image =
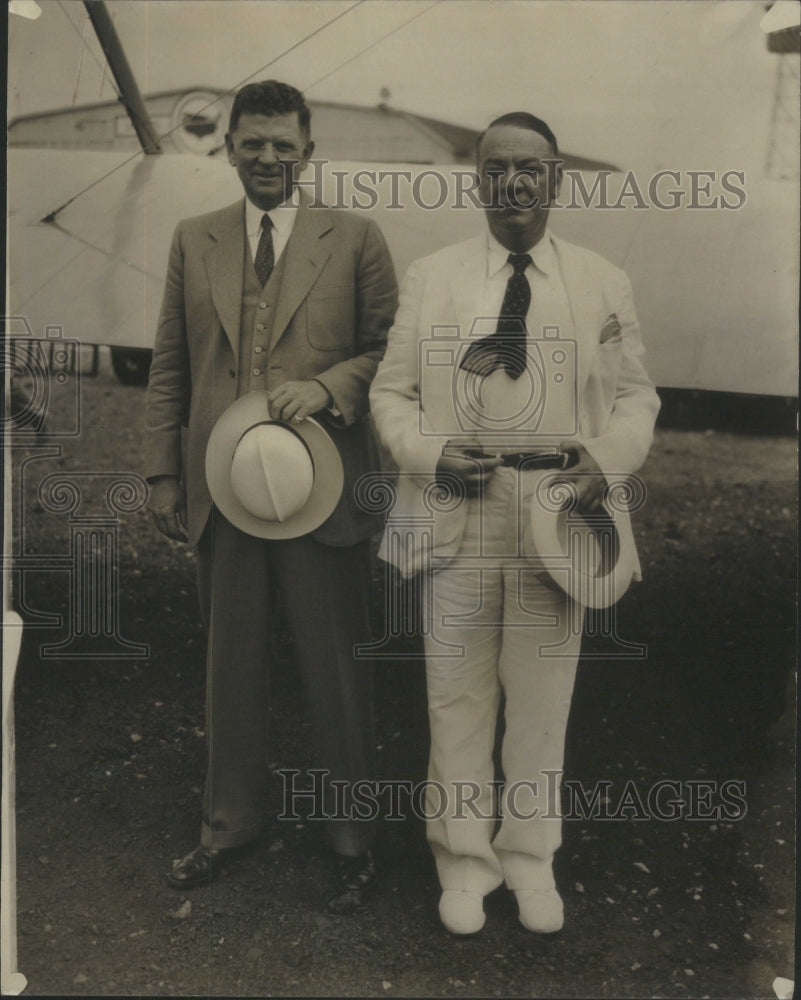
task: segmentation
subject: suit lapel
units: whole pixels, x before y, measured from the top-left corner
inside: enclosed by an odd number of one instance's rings
[[[222,326],[232,346],[234,357],[238,357],[243,281],[245,227],[244,226],[244,201],[240,201],[216,213],[211,217],[209,227],[210,245],[204,255],[204,259],[214,304]]]
[[[271,342],[271,349],[280,340],[295,312],[308,294],[333,250],[333,241],[321,238],[333,229],[333,220],[328,208],[310,206],[308,197],[301,191],[300,204],[290,238],[285,249],[284,271],[275,312]]]
[[[454,337],[463,342],[469,340],[475,319],[481,314],[486,271],[486,237],[477,237],[458,246],[456,257],[451,257],[438,274],[431,308],[427,315],[420,346],[422,359],[429,361],[429,350],[441,354],[443,348],[449,351],[455,346],[450,338]],[[440,363],[426,363],[425,376],[421,381],[422,404],[427,418],[436,432],[450,436],[459,435],[463,428],[456,404],[462,389],[454,389],[454,379],[460,376],[451,366]],[[461,354],[458,350],[450,362],[457,363]],[[484,331],[477,329],[472,336],[481,336]]]
[[[458,319],[460,339],[468,339],[473,328],[476,318],[480,317],[483,303],[483,291],[486,280],[487,264],[487,242],[485,236],[475,238],[464,244],[459,258],[457,267],[453,269],[449,277],[450,295],[455,308],[455,314]],[[476,330],[474,335],[481,336],[488,331]]]
[[[588,268],[585,256],[570,244],[553,236],[554,244],[569,305],[573,326],[573,335],[577,343],[578,367],[578,392],[582,393],[598,347],[599,317],[599,305],[603,300],[599,290],[598,275]]]

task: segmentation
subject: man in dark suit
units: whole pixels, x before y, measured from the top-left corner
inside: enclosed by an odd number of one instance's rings
[[[269,707],[268,674],[274,628],[276,590],[293,636],[295,662],[303,680],[319,765],[342,785],[373,777],[372,668],[352,652],[368,631],[369,537],[379,526],[355,502],[354,483],[373,466],[369,428],[365,423],[369,385],[381,358],[398,299],[394,271],[384,239],[375,224],[356,215],[311,204],[296,182],[312,153],[308,109],[300,92],[283,83],[267,81],[244,86],[235,97],[226,140],[229,162],[237,169],[246,197],[230,207],[179,223],[173,241],[147,396],[147,476],[152,488],[151,511],[162,534],[197,546],[200,604],[208,635],[207,678],[207,733],[209,756],[200,844],[174,867],[167,880],[178,889],[207,883],[236,849],[254,840],[260,831]],[[205,449],[216,420],[234,400],[255,389],[268,392],[271,418],[292,422],[314,415],[335,441],[344,465],[345,485],[335,512],[313,533],[289,540],[260,540],[237,529],[213,505],[205,477]],[[373,825],[348,819],[328,820],[330,845],[342,858],[341,885],[329,905],[337,912],[355,907],[373,874]]]

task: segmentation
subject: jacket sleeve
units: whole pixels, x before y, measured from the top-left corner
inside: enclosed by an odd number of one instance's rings
[[[619,365],[614,372],[605,373],[612,387],[611,410],[607,424],[597,436],[582,437],[582,443],[607,476],[635,472],[644,462],[652,441],[655,420],[660,407],[660,400],[643,364],[644,349],[634,305],[631,286],[626,274],[615,267],[611,287],[613,308],[621,328],[619,337],[608,343],[599,345],[599,365]]]
[[[420,392],[420,342],[428,333],[421,329],[424,296],[426,292],[427,278],[425,260],[418,260],[411,265],[402,283],[398,313],[389,337],[386,353],[373,381],[370,392],[371,411],[380,438],[391,454],[400,470],[426,481],[433,477],[442,449],[442,436],[434,433],[421,407]]]
[[[145,474],[148,479],[163,475],[180,476],[182,470],[181,447],[181,427],[188,424],[191,386],[184,300],[184,261],[180,223],[175,231],[171,246],[166,280],[155,341],[146,400],[145,430],[146,442]]]
[[[386,347],[387,337],[397,306],[397,285],[393,263],[384,237],[376,224],[368,219],[358,253],[355,281],[356,308],[355,351],[354,356],[336,364],[314,377],[327,388],[345,425],[349,425],[367,413],[369,387]]]

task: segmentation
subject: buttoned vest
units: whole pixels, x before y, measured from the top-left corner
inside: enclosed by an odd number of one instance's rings
[[[269,350],[273,332],[274,319],[283,275],[286,252],[282,253],[264,287],[260,287],[249,246],[245,239],[241,317],[240,322],[237,397],[253,390],[266,388]]]

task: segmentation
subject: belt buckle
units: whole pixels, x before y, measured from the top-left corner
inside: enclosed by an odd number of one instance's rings
[[[512,467],[520,471],[551,469],[563,470],[569,467],[570,457],[570,452],[550,449],[534,449],[512,453],[505,453],[501,455],[503,466]]]

